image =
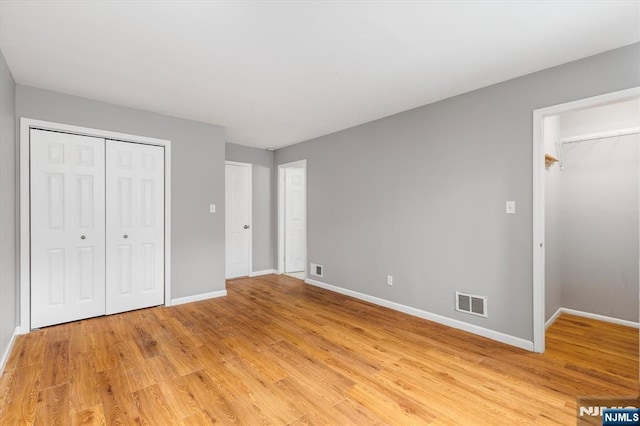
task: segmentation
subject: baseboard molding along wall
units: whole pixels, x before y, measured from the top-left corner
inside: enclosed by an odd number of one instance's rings
[[[545,329],[546,329],[555,322],[562,312],[562,309],[564,308],[558,308],[558,310],[546,321],[545,325]]]
[[[2,357],[0,360],[0,376],[4,370],[6,363],[15,343],[15,341],[17,337],[20,333],[20,328],[16,327],[12,335],[8,345],[6,349],[2,355]]]
[[[306,279],[305,283],[352,297],[414,316],[418,317],[465,331],[503,343],[533,352],[533,342],[520,338],[464,322],[439,315],[373,296],[339,287],[311,279]]]
[[[222,297],[227,295],[227,290],[222,290],[218,291],[210,292],[192,296],[184,297],[180,298],[172,299],[171,304],[172,306],[177,305],[205,300],[213,298]]]
[[[559,308],[553,316],[546,322],[545,327],[548,328],[558,317],[562,313],[573,315],[596,320],[602,321],[624,326],[640,329],[640,323],[611,317],[603,315],[585,312],[568,308]]]
[[[255,277],[265,275],[273,274],[277,274],[277,270],[271,269],[267,269],[269,270],[264,270],[252,272],[249,275],[249,277]]]

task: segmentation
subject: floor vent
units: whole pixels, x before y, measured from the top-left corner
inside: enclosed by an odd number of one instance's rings
[[[310,274],[319,277],[323,277],[323,266],[318,264],[312,263],[311,262]]]
[[[456,292],[456,310],[458,311],[467,313],[484,317],[487,317],[487,297],[473,295],[459,292]]]

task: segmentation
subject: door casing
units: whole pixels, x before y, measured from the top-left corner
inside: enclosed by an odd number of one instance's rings
[[[533,198],[532,202],[533,212],[533,312],[533,352],[543,353],[545,349],[545,213],[544,172],[545,168],[544,155],[543,121],[545,117],[580,109],[594,107],[635,98],[640,96],[640,86],[628,89],[614,92],[538,109],[533,111],[533,141],[532,145],[533,151]]]

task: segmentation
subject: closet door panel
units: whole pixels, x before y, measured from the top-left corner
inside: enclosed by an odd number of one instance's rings
[[[30,135],[31,300],[31,322],[33,328],[46,326],[105,314],[105,172],[104,139],[32,129]]]
[[[108,140],[106,147],[107,180],[106,184],[107,216],[107,295],[106,310],[108,314],[164,304],[164,147]]]

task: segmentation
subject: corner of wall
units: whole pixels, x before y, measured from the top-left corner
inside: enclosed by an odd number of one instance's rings
[[[16,106],[16,83],[1,51],[0,53],[0,198],[3,208],[0,212],[0,265],[0,354],[4,354],[0,360],[0,366],[4,365],[6,359],[15,339],[18,320],[18,300],[17,237],[17,219],[18,215],[17,202],[17,129]]]

